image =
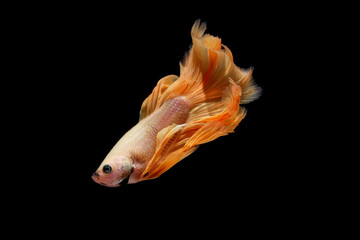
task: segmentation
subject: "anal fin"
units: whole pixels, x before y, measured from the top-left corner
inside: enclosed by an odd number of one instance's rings
[[[157,142],[156,151],[152,158],[143,172],[142,176],[142,180],[146,180],[156,178],[166,171],[178,162],[193,152],[197,148],[194,148],[190,151],[183,151],[183,147],[185,142],[178,138],[181,132],[185,126],[185,124],[180,125],[172,124],[159,132],[157,136]]]

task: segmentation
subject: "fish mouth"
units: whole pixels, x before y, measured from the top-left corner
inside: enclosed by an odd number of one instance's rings
[[[126,178],[117,183],[116,182],[111,184],[103,182],[99,179],[99,174],[95,172],[92,176],[93,181],[103,186],[108,187],[119,187],[127,185],[129,180],[130,176],[129,176]]]
[[[99,179],[100,175],[96,172],[94,173],[93,174],[91,178],[93,179],[93,181],[103,186],[110,187],[114,187],[116,186],[112,186],[101,181],[100,182],[100,177]]]
[[[98,183],[99,183],[99,179],[98,181],[99,174],[97,172],[93,173],[93,175],[91,177],[93,180],[94,181]]]
[[[118,183],[114,183],[110,184],[100,181],[100,175],[97,171],[93,173],[92,177],[93,181],[103,186],[110,187],[119,187],[127,185],[129,181],[131,175],[133,171],[133,168],[132,170],[128,176],[124,179],[120,180]]]

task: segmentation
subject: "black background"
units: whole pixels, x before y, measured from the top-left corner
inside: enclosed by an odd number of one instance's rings
[[[152,234],[157,234],[163,227],[180,233],[182,229],[172,223],[179,219],[185,219],[184,225],[199,230],[199,225],[204,224],[219,234],[232,234],[239,229],[255,229],[260,225],[264,231],[272,231],[269,225],[279,225],[274,229],[298,227],[294,222],[297,216],[306,216],[310,207],[318,206],[317,196],[322,182],[314,174],[318,166],[305,154],[315,147],[305,141],[300,144],[302,125],[305,121],[303,106],[299,107],[298,85],[293,83],[303,76],[305,68],[310,68],[315,56],[302,60],[300,56],[307,52],[307,44],[318,46],[318,42],[311,41],[300,6],[289,6],[285,12],[274,6],[241,4],[235,7],[230,5],[196,7],[191,5],[163,8],[141,5],[141,11],[138,7],[85,5],[81,6],[51,6],[45,11],[28,12],[27,21],[19,22],[20,37],[16,39],[23,56],[21,60],[29,65],[24,71],[34,79],[26,84],[37,90],[30,93],[33,101],[25,103],[31,110],[31,134],[25,136],[36,146],[31,150],[36,161],[32,162],[31,186],[41,192],[41,198],[30,196],[26,197],[47,206],[48,218],[65,216],[73,222],[71,226],[78,228],[77,221],[99,225],[136,226],[143,223],[149,224],[155,221],[159,229],[152,229]],[[262,96],[256,101],[245,106],[249,112],[233,133],[201,146],[191,155],[183,160],[157,179],[129,185],[119,188],[106,188],[93,182],[91,176],[106,155],[121,136],[138,122],[140,106],[145,98],[149,95],[159,79],[170,74],[179,75],[179,62],[191,46],[190,29],[197,18],[208,23],[207,33],[220,37],[223,43],[231,49],[236,65],[243,68],[254,68],[253,78],[263,90]],[[307,12],[307,19],[317,14],[315,10]],[[208,228],[199,231],[207,232]]]

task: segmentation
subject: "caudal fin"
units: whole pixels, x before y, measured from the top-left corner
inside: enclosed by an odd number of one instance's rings
[[[215,99],[222,96],[220,91],[229,85],[229,81],[232,80],[241,88],[241,95],[240,104],[245,104],[255,100],[261,95],[261,88],[256,85],[252,77],[253,69],[242,69],[236,66],[233,61],[233,56],[229,48],[222,44],[220,38],[208,34],[204,34],[206,27],[206,23],[201,23],[198,19],[193,26],[191,32],[193,43],[193,47],[188,56],[181,65],[181,73],[184,74],[189,71],[198,68],[202,75],[202,82],[204,93],[208,99]]]
[[[168,100],[180,96],[185,97],[189,105],[189,116],[185,124],[179,125],[174,124],[160,131],[157,137],[157,145],[155,153],[142,175],[142,180],[156,178],[175,164],[193,152],[201,144],[212,141],[233,131],[246,114],[246,110],[238,105],[251,102],[260,96],[261,90],[255,83],[252,77],[252,69],[246,70],[239,68],[234,64],[232,54],[229,48],[221,44],[221,39],[205,33],[206,25],[197,20],[192,27],[191,34],[193,46],[180,65],[180,78],[172,75],[160,80],[150,96],[143,103],[140,114],[141,119],[147,116],[160,107]]]

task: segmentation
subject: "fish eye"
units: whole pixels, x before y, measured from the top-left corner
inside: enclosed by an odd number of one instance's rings
[[[107,164],[103,166],[103,172],[106,173],[110,173],[112,169],[110,165]]]

